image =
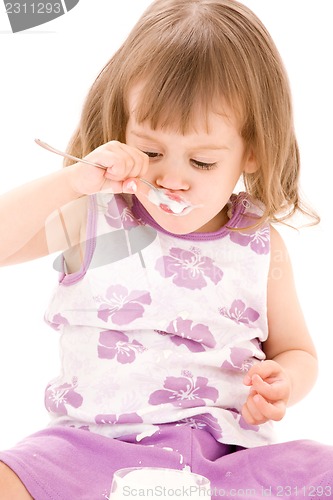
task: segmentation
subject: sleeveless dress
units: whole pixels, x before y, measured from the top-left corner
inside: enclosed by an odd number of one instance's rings
[[[240,232],[224,227],[214,233],[196,233],[176,235],[164,231],[151,217],[135,197],[105,194],[99,194],[90,198],[85,258],[81,271],[71,274],[62,273],[46,314],[46,321],[61,333],[61,374],[47,386],[45,403],[54,424],[82,428],[113,438],[136,434],[138,442],[143,436],[155,434],[159,424],[176,422],[207,430],[220,442],[250,447],[271,443],[273,438],[271,423],[253,426],[246,423],[240,412],[250,389],[241,382],[249,368],[265,358],[260,344],[267,339],[267,279],[269,264],[269,228],[267,224],[255,229]],[[229,211],[231,229],[254,225],[261,211],[244,192],[231,197]]]
[[[45,403],[51,417],[50,426],[25,438],[10,449],[0,452],[0,459],[14,471],[35,500],[106,500],[110,498],[111,485],[115,472],[123,468],[153,467],[190,471],[204,476],[210,480],[212,500],[228,497],[258,500],[264,498],[333,497],[333,447],[305,440],[274,444],[271,423],[258,426],[249,426],[241,416],[241,408],[250,389],[241,382],[248,369],[265,358],[261,345],[267,338],[266,297],[270,245],[268,224],[252,229],[261,210],[245,193],[230,198],[230,223],[214,233],[195,233],[181,236],[168,233],[156,224],[136,198],[101,194],[91,197],[84,262],[80,271],[69,275],[62,256],[55,263],[55,268],[61,270],[60,279],[46,313],[46,321],[60,333],[61,373],[46,389]],[[182,490],[170,483],[167,496],[185,497],[202,494],[187,487],[185,475]],[[152,490],[132,483],[132,491],[122,491],[126,497],[151,496]]]

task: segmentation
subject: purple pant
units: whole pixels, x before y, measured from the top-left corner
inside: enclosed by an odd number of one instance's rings
[[[333,447],[310,441],[297,441],[248,449],[244,449],[218,443],[208,432],[183,425],[166,424],[159,427],[159,432],[137,443],[134,438],[112,439],[74,428],[51,427],[32,435],[21,442],[13,449],[0,453],[0,459],[14,470],[35,500],[104,500],[108,498],[114,471],[121,468],[140,466],[162,467],[180,469],[189,466],[192,471],[207,477],[211,481],[212,493],[212,500],[217,500],[224,497],[259,499],[265,497],[276,498],[301,498],[308,497],[333,498]]]

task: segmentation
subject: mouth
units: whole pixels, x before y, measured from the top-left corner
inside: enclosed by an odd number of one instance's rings
[[[191,208],[189,205],[185,206],[186,207],[175,205],[170,205],[163,203],[161,203],[158,207],[163,211],[169,214],[174,215],[185,215]]]
[[[157,197],[155,192],[151,190],[148,194],[148,199],[165,213],[175,216],[180,216],[188,214],[194,208],[198,207],[198,205],[193,205],[189,202],[184,200],[180,195],[161,189]]]

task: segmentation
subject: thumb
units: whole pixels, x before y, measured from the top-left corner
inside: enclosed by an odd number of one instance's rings
[[[137,190],[137,185],[135,180],[133,179],[127,179],[124,181],[117,181],[106,178],[105,178],[104,182],[99,192],[117,194],[125,193],[130,194],[134,194]]]
[[[134,194],[137,192],[137,182],[135,178],[129,178],[131,179],[126,179],[122,184],[122,191],[123,193]]]

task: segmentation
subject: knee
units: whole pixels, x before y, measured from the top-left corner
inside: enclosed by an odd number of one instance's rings
[[[29,494],[27,490],[16,474],[5,464],[2,462],[0,462],[0,496],[1,500],[33,500],[33,497]]]

